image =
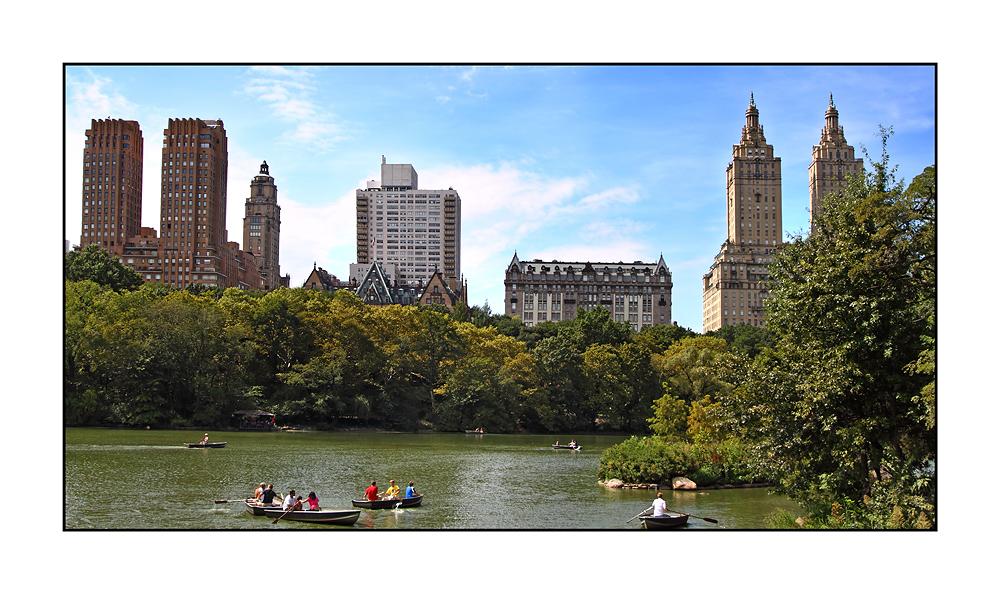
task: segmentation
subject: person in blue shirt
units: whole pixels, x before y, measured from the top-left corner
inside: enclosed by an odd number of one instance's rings
[[[409,498],[418,497],[419,495],[415,490],[413,481],[410,481],[406,489],[405,494],[405,498]]]

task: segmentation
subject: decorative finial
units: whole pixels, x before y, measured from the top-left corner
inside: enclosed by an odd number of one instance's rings
[[[266,160],[264,160],[260,168],[260,174],[264,174],[267,175],[269,171],[268,164],[267,166]]]
[[[830,97],[830,106],[831,108],[835,107],[833,100],[833,97],[831,92]]]
[[[751,98],[750,105],[751,107],[755,107],[755,106],[753,94],[751,91]]]

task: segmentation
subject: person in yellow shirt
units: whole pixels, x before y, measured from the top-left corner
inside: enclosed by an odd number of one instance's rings
[[[392,500],[399,499],[399,488],[394,484],[394,480],[390,480],[390,485],[385,492],[380,494],[383,500]]]

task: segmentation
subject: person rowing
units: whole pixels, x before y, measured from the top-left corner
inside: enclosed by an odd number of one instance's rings
[[[662,492],[658,492],[657,497],[654,501],[652,506],[653,510],[653,516],[658,517],[667,515],[666,501],[663,498]]]
[[[209,436],[206,432],[202,441],[203,444],[208,444],[209,442]]]
[[[409,499],[420,496],[415,490],[413,481],[410,481],[406,489],[405,494],[405,498]]]
[[[285,498],[282,505],[282,509],[286,511],[297,511],[302,509],[302,498],[295,495],[295,490],[291,489]]]
[[[365,500],[374,501],[379,499],[377,486],[376,485],[376,480],[372,480],[371,484],[365,491],[364,496]]]
[[[268,484],[266,489],[263,492],[261,498],[261,503],[266,506],[274,506],[274,500],[276,497],[280,499],[281,495],[273,490],[273,484]]]
[[[385,492],[380,494],[383,500],[394,500],[399,499],[399,488],[394,484],[394,480],[390,480],[390,485]]]

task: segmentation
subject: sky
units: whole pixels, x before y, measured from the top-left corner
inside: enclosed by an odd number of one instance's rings
[[[380,162],[413,164],[422,189],[456,189],[462,200],[462,271],[469,285],[469,302],[503,313],[504,271],[515,253],[522,259],[609,262],[654,262],[662,254],[673,275],[673,320],[701,332],[702,280],[725,238],[725,174],[753,92],[766,138],[782,161],[783,222],[785,234],[808,231],[808,171],[812,146],[818,143],[831,92],[848,142],[878,158],[881,152],[878,126],[893,127],[888,152],[899,176],[907,181],[935,162],[936,74],[934,66],[656,65],[120,65],[79,65],[65,67],[66,240],[79,244],[83,142],[92,119],[119,118],[139,121],[145,144],[142,225],[159,229],[160,146],[168,118],[223,119],[229,143],[228,238],[242,244],[243,203],[250,194],[250,183],[265,159],[277,186],[281,217],[280,265],[293,287],[302,285],[315,264],[343,279],[355,257],[355,190],[379,176]]]

